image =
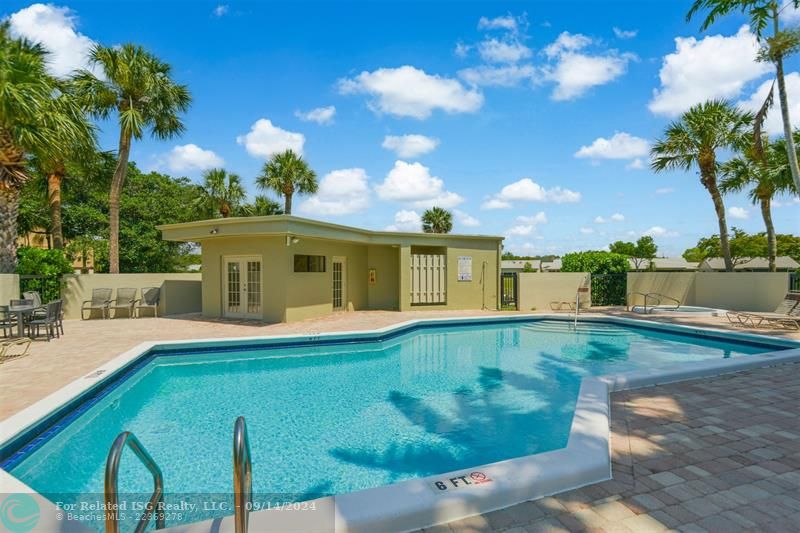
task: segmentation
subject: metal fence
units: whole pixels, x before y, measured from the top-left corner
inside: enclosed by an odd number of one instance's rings
[[[519,288],[518,281],[518,274],[514,272],[504,272],[501,276],[501,282],[502,280],[501,305],[502,309],[513,310],[518,309],[518,292]]]
[[[20,275],[20,295],[25,292],[31,291],[39,293],[43,303],[49,302],[60,298],[62,284],[61,275],[52,276],[32,275]]]
[[[795,291],[800,292],[800,273],[796,272],[789,272],[789,291]]]
[[[606,306],[625,305],[626,301],[627,285],[627,273],[611,273],[607,274],[591,274],[591,300],[592,306]]]

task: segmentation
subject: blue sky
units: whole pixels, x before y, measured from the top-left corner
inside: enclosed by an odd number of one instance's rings
[[[53,51],[51,68],[58,76],[85,64],[85,51],[93,44],[139,43],[173,66],[175,79],[188,85],[194,98],[182,137],[167,141],[145,140],[134,144],[133,157],[141,167],[199,180],[203,169],[216,164],[242,176],[252,195],[257,192],[252,182],[270,153],[288,146],[302,151],[323,182],[319,195],[295,199],[295,214],[377,229],[417,229],[419,215],[429,205],[441,205],[456,212],[456,232],[507,235],[506,247],[516,253],[543,254],[602,248],[612,241],[652,234],[662,253],[673,256],[718,229],[711,202],[694,173],[653,174],[648,168],[647,147],[673,118],[693,103],[720,96],[748,107],[756,105],[771,77],[770,68],[753,60],[757,47],[742,18],[732,15],[700,35],[698,22],[684,22],[690,1],[638,2],[280,2],[61,2],[50,4],[4,1],[0,17],[10,18],[14,32],[42,42]],[[764,230],[759,212],[743,194],[725,197],[730,224],[751,231]],[[797,232],[800,222],[800,203],[785,197],[773,211],[778,232]],[[796,59],[786,65],[794,119],[800,121],[800,76]],[[115,123],[102,123],[102,148],[116,149]],[[777,108],[769,120],[770,131],[779,132]],[[800,14],[786,11],[787,23],[800,22]]]

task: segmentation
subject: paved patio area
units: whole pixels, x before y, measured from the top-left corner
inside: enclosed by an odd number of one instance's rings
[[[612,400],[612,442],[613,480],[429,529],[424,531],[462,533],[492,531],[512,533],[535,532],[621,532],[644,533],[670,530],[721,533],[742,531],[787,533],[800,531],[800,364],[789,364],[702,380],[616,393]]]

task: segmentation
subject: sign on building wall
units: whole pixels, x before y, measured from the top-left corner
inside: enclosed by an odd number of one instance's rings
[[[370,268],[368,274],[368,282],[370,286],[372,286],[376,285],[377,280],[377,276],[376,269],[374,268]]]
[[[472,281],[472,256],[458,256],[458,270],[457,281]]]

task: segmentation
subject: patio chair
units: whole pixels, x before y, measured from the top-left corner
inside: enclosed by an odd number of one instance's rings
[[[144,308],[152,308],[155,317],[157,318],[158,307],[160,299],[160,287],[147,287],[142,289],[142,299],[138,301],[136,308],[137,316],[141,316],[141,310]]]
[[[84,320],[84,312],[88,310],[90,318],[93,310],[100,310],[104,319],[107,318],[109,305],[111,304],[112,289],[102,288],[97,288],[92,290],[92,296],[91,300],[87,300],[82,303],[81,312],[81,319]]]
[[[12,318],[8,311],[9,306],[4,305],[0,305],[0,328],[2,328],[4,337],[8,337],[8,331],[11,330],[12,332],[17,323],[15,319]]]
[[[726,312],[726,316],[730,323],[738,326],[750,328],[772,327],[794,329],[800,329],[800,293],[789,292],[785,295],[783,300],[779,303],[774,312],[770,313],[765,313],[730,311]]]
[[[32,342],[30,338],[21,338],[7,341],[0,343],[0,364],[12,359],[20,358],[28,354],[29,349]]]
[[[35,336],[39,336],[42,325],[46,328],[47,341],[56,336],[57,318],[60,307],[60,300],[56,300],[45,305],[46,314],[43,317],[30,320],[27,325],[29,334],[30,337],[34,337],[34,326],[35,328]]]
[[[128,318],[133,318],[134,314],[134,306],[138,300],[136,298],[137,288],[119,288],[117,291],[115,300],[109,305],[109,314],[113,309],[114,313],[114,318],[116,318],[120,310],[126,310],[127,312]]]
[[[34,291],[27,291],[22,293],[25,300],[29,300],[33,302],[33,305],[37,307],[42,306],[42,301],[40,296],[38,292]]]

